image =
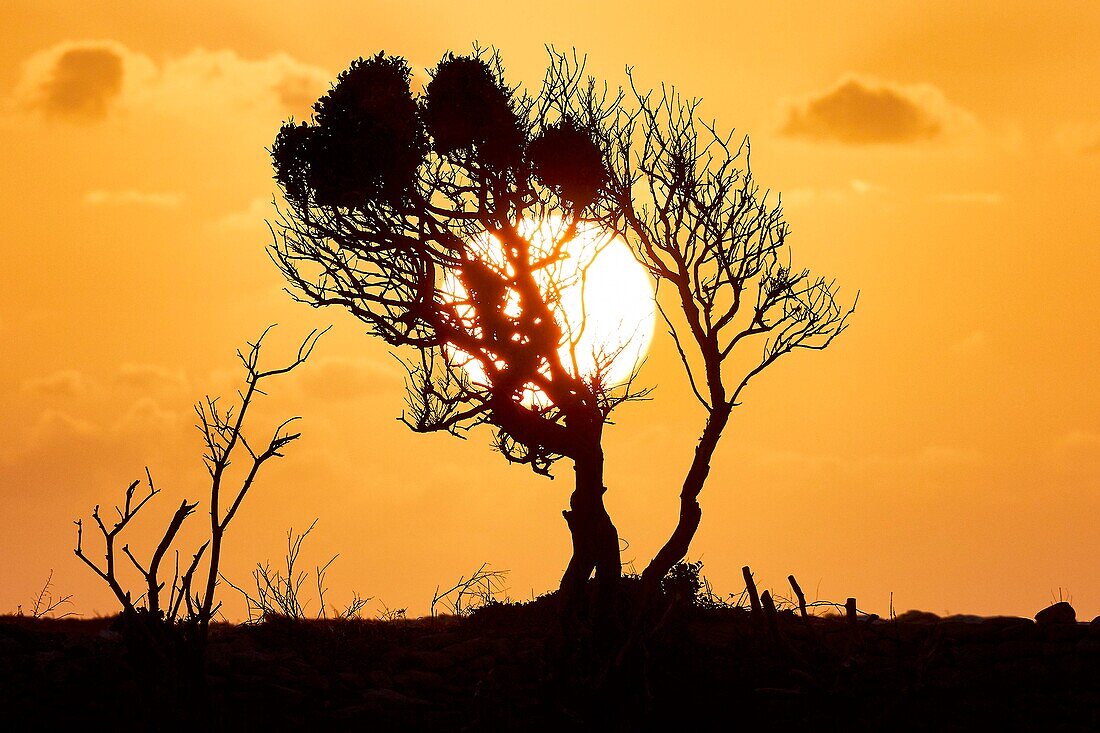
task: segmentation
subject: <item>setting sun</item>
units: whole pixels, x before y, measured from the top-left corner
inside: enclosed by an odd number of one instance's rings
[[[536,278],[547,301],[551,303],[564,337],[559,350],[562,362],[574,374],[591,377],[599,373],[603,384],[613,387],[629,380],[641,365],[653,336],[656,313],[654,295],[649,276],[622,239],[591,226],[580,226],[575,236],[562,242],[564,225],[559,217],[540,221],[525,219],[520,226],[522,234],[532,245],[531,262],[549,257],[560,244],[560,253],[554,263],[537,271]],[[485,235],[476,243],[483,262],[508,276],[501,243],[496,237]],[[460,303],[466,294],[461,274],[448,269],[443,290]],[[485,382],[485,371],[477,360],[459,355],[457,359],[473,382]],[[505,314],[514,318],[521,313],[520,298],[516,290],[508,290]],[[471,308],[459,309],[468,318]]]

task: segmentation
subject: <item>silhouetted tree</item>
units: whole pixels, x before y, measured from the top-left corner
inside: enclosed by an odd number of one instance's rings
[[[635,106],[622,108],[601,133],[608,154],[609,176],[602,208],[605,226],[624,234],[658,283],[658,309],[667,324],[693,392],[706,411],[707,417],[681,490],[679,516],[673,532],[643,572],[643,583],[652,592],[671,568],[685,556],[702,517],[698,497],[708,477],[712,458],[733,410],[751,380],[783,356],[800,349],[824,350],[845,329],[856,302],[847,308],[838,301],[836,283],[789,264],[788,227],[780,205],[770,205],[750,174],[747,137],[740,145],[731,145],[732,132],[724,135],[698,118],[698,100],[685,100],[672,89],[662,87],[660,93],[640,91],[630,80]],[[761,350],[759,359],[746,363],[742,356],[754,341]],[[662,286],[672,306],[661,303]]]
[[[183,500],[170,519],[158,543],[146,561],[139,560],[127,542],[120,550],[142,577],[141,591],[133,592],[119,574],[120,557],[118,541],[130,523],[159,492],[146,468],[147,491],[138,496],[139,479],[126,488],[122,505],[114,507],[117,519],[104,519],[97,504],[91,514],[103,542],[104,560],[101,564],[87,557],[83,540],[84,520],[76,519],[77,536],[74,554],[110,587],[126,618],[140,617],[149,622],[182,623],[195,632],[190,638],[200,650],[205,642],[209,624],[222,605],[215,598],[224,534],[267,460],[283,456],[282,450],[301,436],[286,429],[297,417],[281,422],[265,445],[250,442],[244,433],[245,419],[255,398],[263,393],[261,386],[265,380],[292,371],[306,361],[323,332],[311,332],[299,347],[296,357],[286,366],[267,369],[260,367],[260,352],[266,330],[248,349],[237,353],[245,370],[245,382],[238,405],[222,408],[217,398],[207,397],[195,407],[205,452],[202,458],[210,476],[210,537],[194,553],[181,574],[179,550],[174,551],[174,572],[165,598],[166,578],[162,579],[160,566],[173,547],[184,522],[198,508],[198,502]],[[244,474],[231,485],[227,471],[234,456],[242,455],[246,455]],[[206,556],[205,580],[201,579],[201,563]]]
[[[506,83],[499,57],[476,48],[470,56],[444,55],[421,94],[410,91],[411,71],[404,59],[383,54],[355,61],[316,104],[310,122],[284,124],[271,150],[277,180],[288,204],[276,224],[272,253],[297,298],[314,306],[342,306],[391,346],[411,348],[415,356],[408,358],[408,408],[401,418],[415,432],[445,431],[460,437],[478,425],[492,426],[495,446],[507,459],[548,477],[553,462],[565,457],[573,462],[576,479],[566,516],[574,552],[560,584],[568,604],[576,600],[594,570],[600,589],[613,588],[621,574],[617,531],[604,506],[602,435],[610,412],[639,393],[629,385],[608,383],[607,369],[618,353],[597,354],[595,370],[580,370],[575,349],[580,329],[567,329],[560,299],[566,245],[592,222],[588,210],[607,180],[602,153],[594,135],[618,103],[584,82],[580,67],[555,54],[538,94],[521,93]]]

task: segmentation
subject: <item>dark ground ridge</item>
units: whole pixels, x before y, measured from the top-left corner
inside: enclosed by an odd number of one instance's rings
[[[275,619],[256,625],[213,626],[202,689],[180,680],[170,662],[135,653],[117,620],[0,617],[0,720],[37,723],[38,728],[154,729],[459,730],[648,730],[733,729],[759,725],[835,730],[1100,730],[1100,620],[1079,624],[1064,613],[1049,613],[1039,619],[961,616],[943,618],[912,611],[891,620],[834,616],[800,618],[796,611],[780,611],[773,625],[741,608],[674,607],[638,650],[610,667],[593,634],[566,645],[551,598],[525,604],[494,604],[469,616],[397,620],[298,621]]]

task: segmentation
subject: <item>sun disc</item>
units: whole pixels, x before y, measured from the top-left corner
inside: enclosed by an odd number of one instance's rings
[[[580,228],[575,236],[563,245],[561,258],[554,267],[539,273],[539,286],[548,302],[556,302],[555,316],[566,338],[558,348],[562,363],[571,373],[590,378],[599,373],[603,386],[612,387],[625,383],[637,369],[651,344],[656,318],[656,307],[650,278],[625,241],[591,226]],[[531,242],[533,260],[551,251],[563,227],[560,218],[538,221],[528,219],[521,222],[520,233]],[[503,272],[507,266],[500,241],[487,236],[476,244],[482,260]],[[486,384],[485,370],[479,361],[451,351],[472,382]],[[448,298],[462,300],[467,294],[459,276],[448,271],[443,288]],[[510,292],[505,311],[518,316],[519,296]],[[530,394],[528,399],[538,399],[538,394]]]

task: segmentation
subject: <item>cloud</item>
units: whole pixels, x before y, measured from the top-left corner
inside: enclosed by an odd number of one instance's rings
[[[148,58],[132,52],[122,44],[109,40],[64,41],[34,54],[24,62],[20,79],[15,90],[16,101],[23,108],[49,117],[84,123],[96,122],[107,118],[131,91],[136,77],[148,78],[155,74],[155,68]]]
[[[847,187],[822,189],[814,188],[798,188],[790,189],[781,193],[781,199],[784,205],[792,204],[797,205],[812,203],[818,203],[837,204],[846,202],[854,196],[882,193],[887,190],[884,187],[861,179],[851,179]]]
[[[142,398],[137,401],[110,426],[111,437],[118,439],[129,439],[137,437],[158,436],[166,437],[170,435],[179,434],[181,428],[187,427],[185,418],[190,413],[183,413],[164,408],[154,400],[149,398]]]
[[[272,88],[277,98],[282,105],[289,110],[305,110],[310,109],[319,96],[318,91],[318,80],[313,73],[298,73],[292,72],[273,81]]]
[[[1093,475],[1100,466],[1100,433],[1075,429],[1058,436],[1052,443],[1046,454],[1046,458],[1057,466],[1059,470],[1072,474],[1084,474]]]
[[[183,203],[185,197],[181,193],[169,192],[147,192],[130,189],[116,191],[94,190],[85,193],[84,202],[92,206],[124,206],[131,205],[161,208],[177,208]]]
[[[311,105],[328,87],[331,74],[321,69],[298,61],[283,52],[257,60],[244,59],[231,50],[212,51],[197,49],[185,56],[165,62],[160,68],[160,76],[143,87],[136,101],[153,106],[162,111],[181,115],[206,114],[226,105],[240,112],[258,112],[268,114],[307,114]]]
[[[921,449],[912,459],[915,464],[923,468],[932,469],[956,468],[975,465],[980,462],[982,458],[981,454],[974,450],[948,446],[930,445]]]
[[[77,397],[88,393],[95,388],[95,382],[79,371],[73,370],[64,370],[45,376],[24,381],[22,385],[22,391],[40,397]]]
[[[400,368],[398,364],[388,365],[378,364],[374,361],[331,358],[314,364],[301,375],[300,384],[305,394],[314,399],[330,401],[345,401],[376,393],[384,389],[389,390],[400,384]]]
[[[1079,430],[1072,430],[1059,437],[1055,442],[1054,446],[1056,450],[1078,450],[1083,449],[1100,451],[1100,434]]]
[[[36,53],[26,61],[15,95],[21,106],[46,116],[88,122],[104,120],[116,113],[127,114],[139,111],[222,122],[224,114],[258,113],[266,119],[308,114],[311,103],[326,89],[331,74],[319,68],[299,61],[282,52],[258,59],[247,59],[230,50],[196,49],[184,55],[159,61],[111,40],[66,41]]]
[[[1064,154],[1088,156],[1100,155],[1100,124],[1093,122],[1071,122],[1063,125],[1056,130],[1052,138],[1053,145]]]
[[[788,449],[778,449],[764,448],[755,452],[755,460],[761,465],[770,469],[777,467],[801,471],[811,474],[846,470],[850,468],[850,463],[841,457],[834,455]]]
[[[791,449],[776,450],[766,446],[748,446],[750,459],[769,470],[779,469],[809,476],[822,476],[836,473],[870,475],[902,472],[928,475],[970,469],[983,463],[986,459],[979,451],[965,447],[930,444],[903,453],[844,456]]]
[[[14,466],[22,464],[30,458],[41,455],[50,456],[80,454],[86,453],[85,448],[92,444],[99,444],[102,440],[102,431],[96,424],[55,409],[48,409],[41,413],[19,441],[9,441],[0,447],[0,466]]]
[[[188,382],[186,375],[183,370],[173,370],[158,365],[129,363],[120,366],[115,380],[123,386],[143,391],[164,388],[173,388],[186,386]]]
[[[93,423],[57,410],[49,409],[42,413],[30,430],[31,442],[37,444],[57,436],[64,438],[73,436],[88,437],[99,435],[100,431],[99,427]]]
[[[943,193],[933,197],[934,201],[950,203],[994,205],[999,205],[1004,202],[1004,198],[1003,194],[993,191],[975,191],[973,192]]]
[[[124,461],[116,460],[124,454],[139,454],[151,449],[150,442],[163,451],[177,445],[190,428],[189,412],[167,409],[151,399],[141,398],[116,417],[109,420],[89,420],[62,410],[46,408],[23,434],[0,446],[0,468],[20,468],[44,463],[56,463],[58,455],[74,462],[93,462],[96,470]]]
[[[271,198],[256,197],[251,200],[245,209],[231,212],[223,216],[214,222],[215,228],[234,232],[246,232],[263,230],[267,229],[266,221],[274,219],[277,215]]]
[[[122,91],[125,60],[124,53],[117,44],[98,42],[84,45],[64,44],[54,48],[49,58],[43,58],[29,65],[34,79],[26,88],[26,103],[46,115],[85,121],[97,120],[105,117],[110,106]]]
[[[987,341],[986,334],[982,331],[974,331],[950,346],[950,351],[955,354],[962,355],[972,355],[984,350]]]
[[[788,105],[780,132],[786,136],[853,145],[889,144],[913,144],[945,139],[978,126],[971,114],[951,104],[937,87],[926,84],[906,86],[853,75],[843,78],[830,90]]]

